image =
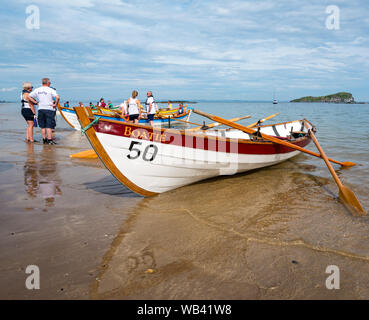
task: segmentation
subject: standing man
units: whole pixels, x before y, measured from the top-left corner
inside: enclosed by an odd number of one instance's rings
[[[157,111],[157,106],[154,100],[154,98],[151,91],[148,91],[147,94],[147,99],[145,105],[146,103],[147,119],[148,119],[151,126],[153,127],[153,120],[155,115]]]
[[[54,89],[50,88],[51,83],[49,78],[42,78],[42,86],[32,91],[28,96],[28,101],[31,105],[38,104],[38,122],[41,132],[43,139],[43,144],[56,144],[52,137],[52,132],[56,125],[55,117],[56,115],[56,106],[58,105],[60,98],[57,93]]]

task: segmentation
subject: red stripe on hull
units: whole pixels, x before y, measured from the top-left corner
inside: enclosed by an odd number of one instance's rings
[[[269,142],[254,142],[247,140],[238,140],[226,138],[188,134],[183,130],[176,132],[172,129],[168,130],[161,128],[155,128],[124,123],[119,123],[107,121],[101,119],[94,127],[97,132],[134,139],[151,141],[166,144],[170,144],[178,146],[203,150],[255,155],[281,154],[295,151],[296,150],[285,146]],[[294,141],[289,142],[301,147],[304,147],[310,143],[311,139],[307,137]]]

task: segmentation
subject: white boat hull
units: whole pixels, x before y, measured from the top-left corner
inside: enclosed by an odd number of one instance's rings
[[[155,142],[142,140],[138,140],[125,137],[114,136],[102,133],[97,133],[97,137],[114,164],[130,181],[144,189],[154,193],[160,193],[168,191],[209,178],[224,175],[230,175],[276,164],[298,155],[299,151],[282,154],[264,155],[252,155],[232,154],[225,152],[201,150],[173,145],[167,145]],[[158,151],[154,161],[145,161],[142,156],[134,160],[129,159],[128,156],[132,153],[129,149],[132,141],[139,143],[139,150],[155,149],[149,146],[155,145]]]
[[[104,164],[119,181],[137,193],[147,196],[169,191],[202,180],[222,175],[230,175],[276,164],[296,156],[300,151],[266,141],[254,141],[255,137],[249,135],[238,130],[210,130],[199,133],[191,133],[181,130],[155,128],[103,119],[86,131],[89,141]],[[289,141],[302,147],[310,143],[310,139],[306,134],[305,120],[291,122],[273,126],[260,126],[260,132],[285,138],[292,132],[302,132],[301,137]],[[84,127],[90,124],[92,118],[88,117],[83,109],[76,108],[77,114]]]

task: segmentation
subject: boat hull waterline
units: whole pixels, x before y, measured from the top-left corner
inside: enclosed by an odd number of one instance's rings
[[[277,164],[298,155],[299,151],[274,143],[263,141],[254,141],[252,136],[237,130],[210,130],[199,133],[188,133],[184,130],[165,129],[119,122],[112,120],[102,119],[86,131],[86,136],[94,149],[104,164],[117,179],[133,191],[144,196],[150,196],[169,191],[202,180],[223,175],[230,175]],[[305,119],[271,126],[261,126],[261,132],[285,137],[289,135],[291,131],[302,131],[306,133],[308,129],[304,126]],[[84,110],[77,107],[76,111],[80,122],[84,128],[93,120]],[[289,141],[301,147],[305,147],[312,139],[305,133],[302,137]]]

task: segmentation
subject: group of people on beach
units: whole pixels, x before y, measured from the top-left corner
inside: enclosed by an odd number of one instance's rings
[[[27,123],[26,137],[26,141],[30,143],[36,142],[33,137],[33,130],[36,124],[40,127],[43,140],[43,144],[47,144],[52,145],[56,144],[53,134],[56,124],[56,109],[60,99],[55,88],[50,87],[51,83],[50,78],[42,78],[42,85],[34,90],[31,82],[24,82],[21,96],[22,108],[22,114]],[[130,98],[126,100],[118,106],[121,112],[119,117],[134,123],[138,123],[144,113],[151,126],[153,126],[154,116],[159,110],[154,98],[151,90],[146,93],[147,97],[145,103],[145,109],[144,111],[138,96],[138,90],[133,90]],[[115,108],[110,100],[107,105],[102,97],[95,107],[90,101],[89,108],[97,110],[101,108],[108,108],[110,109]],[[184,113],[184,109],[183,104],[179,104],[178,114]],[[167,110],[173,109],[169,100]],[[63,106],[69,108],[69,101],[66,101]],[[83,106],[82,101],[78,105]],[[37,114],[36,112],[37,105]]]
[[[22,108],[21,112],[27,123],[26,141],[30,143],[36,142],[33,137],[33,130],[35,125],[40,127],[43,140],[43,144],[47,144],[52,145],[56,144],[55,140],[53,137],[53,131],[56,125],[56,109],[59,102],[60,98],[55,89],[49,86],[52,84],[49,78],[42,78],[42,85],[34,90],[31,82],[23,82],[23,90],[21,94],[21,98]],[[36,105],[37,107],[37,114],[36,111]]]

